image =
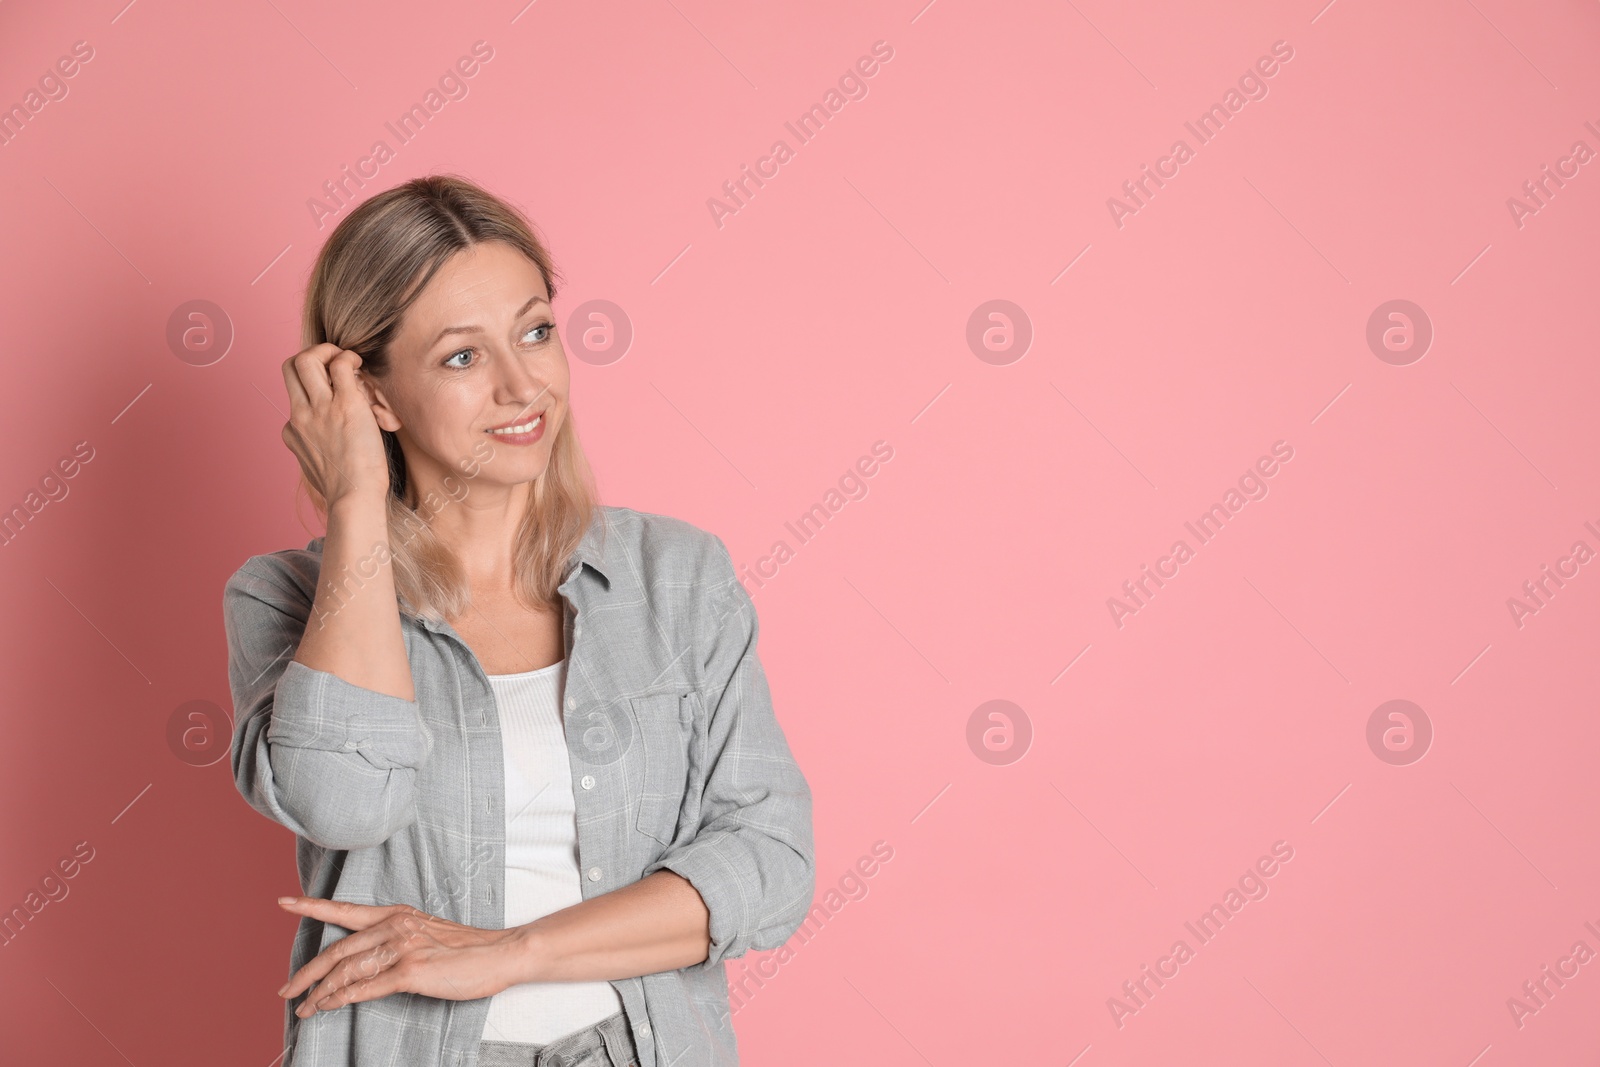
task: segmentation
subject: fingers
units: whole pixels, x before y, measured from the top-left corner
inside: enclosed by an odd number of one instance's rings
[[[409,914],[417,910],[406,904],[382,905],[371,905],[320,898],[296,897],[280,897],[278,901],[280,905],[292,911],[357,931],[364,930],[395,914]]]
[[[424,927],[425,914],[395,914],[380,925],[345,939],[323,953],[329,962],[324,979],[311,987],[306,999],[295,1011],[303,1019],[321,1010],[332,1010],[347,1003],[378,998],[400,990],[410,990],[409,973],[402,955]],[[298,994],[300,985],[311,976],[309,963],[282,992],[291,997]],[[358,940],[372,947],[351,949],[338,958],[333,949]]]
[[[291,999],[320,982],[318,997],[324,989],[333,989],[343,981],[333,973],[354,957],[358,966],[367,969],[359,977],[368,977],[381,971],[396,955],[393,949],[385,949],[386,930],[353,934],[339,940],[302,966],[280,990],[280,997]]]
[[[306,1017],[318,1010],[329,1010],[355,999],[369,999],[350,995],[352,990],[372,992],[374,982],[396,980],[395,969],[401,958],[401,954],[392,943],[382,943],[367,951],[349,954],[334,967],[324,979],[310,990],[305,1001],[297,1009],[297,1014]]]
[[[278,993],[282,997],[294,997],[323,977],[349,955],[363,951],[382,941],[383,934],[370,932],[368,928],[393,911],[395,906],[383,908],[315,898],[279,898],[279,904],[288,910],[356,931],[338,940],[296,971]]]
[[[331,398],[333,391],[329,365],[342,357],[347,362],[353,359],[359,363],[360,356],[331,343],[321,343],[307,348],[286,360],[283,369],[291,401],[291,409],[295,410],[296,398],[307,409],[320,405]]]
[[[365,392],[361,387],[356,375],[356,369],[363,362],[359,354],[348,350],[342,350],[328,363],[328,372],[333,394],[336,400],[348,396],[366,402]]]
[[[322,461],[332,462],[317,441],[320,434],[312,431],[317,421],[317,410],[326,408],[330,400],[344,400],[347,395],[354,395],[366,401],[353,369],[362,362],[361,355],[329,343],[311,346],[284,361],[281,368],[290,402],[290,417],[283,427],[280,435],[286,446],[295,454],[307,476],[320,493],[327,491],[318,472]]]
[[[313,373],[341,350],[330,342],[311,346],[286,359],[281,367],[293,409],[298,399],[301,406],[308,407],[315,398],[328,395],[325,376]],[[325,386],[322,392],[318,391],[318,384]],[[318,376],[324,379],[320,384],[317,380]]]
[[[297,355],[284,360],[281,369],[290,403],[291,417],[296,413],[310,410],[310,402],[305,389],[301,382],[296,366]]]
[[[408,904],[377,906],[314,898],[280,898],[280,904],[289,910],[357,931],[335,942],[301,967],[279,991],[280,997],[293,998],[320,980],[334,979],[334,987],[344,980],[331,973],[345,961],[376,949],[379,953],[366,960],[357,959],[354,966],[371,968],[361,978],[388,966],[392,959],[385,957],[384,943],[397,936],[403,940],[411,936],[422,913]],[[388,948],[388,957],[398,956],[393,948]],[[384,922],[396,918],[403,926]]]
[[[321,1011],[332,1011],[347,1004],[378,999],[396,992],[407,991],[407,982],[398,967],[388,967],[372,977],[361,978],[341,986],[324,997],[316,994],[295,1010],[297,1015],[304,1018]]]

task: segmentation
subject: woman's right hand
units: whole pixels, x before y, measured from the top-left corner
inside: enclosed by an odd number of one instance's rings
[[[281,434],[285,444],[295,454],[308,481],[316,488],[330,507],[340,498],[365,495],[384,501],[390,486],[388,463],[380,429],[366,391],[355,372],[362,362],[361,355],[328,342],[309,347],[284,361],[282,367],[292,413]]]

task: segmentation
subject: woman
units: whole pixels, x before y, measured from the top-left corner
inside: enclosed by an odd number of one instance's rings
[[[810,792],[776,720],[757,650],[757,616],[721,539],[679,519],[597,504],[571,412],[568,366],[551,308],[558,275],[529,223],[512,207],[460,178],[430,175],[372,197],[342,221],[319,254],[305,298],[303,351],[282,364],[292,412],[283,433],[328,530],[305,547],[251,557],[229,580],[223,595],[235,716],[231,763],[239,790],[254,808],[295,832],[303,897],[279,899],[300,920],[286,986],[285,1067],[340,1065],[643,1067],[738,1063],[723,960],[783,944],[806,916],[815,886]]]

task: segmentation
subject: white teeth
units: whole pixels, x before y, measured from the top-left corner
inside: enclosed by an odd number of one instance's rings
[[[500,429],[492,429],[487,432],[494,434],[500,434],[504,435],[517,434],[521,434],[530,432],[540,424],[542,420],[542,415],[531,422],[526,424]]]

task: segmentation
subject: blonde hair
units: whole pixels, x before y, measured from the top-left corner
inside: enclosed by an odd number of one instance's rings
[[[320,251],[309,278],[302,317],[302,347],[329,342],[362,355],[362,373],[381,379],[391,370],[389,347],[399,330],[403,314],[442,265],[453,255],[480,242],[501,241],[522,252],[539,269],[553,301],[561,277],[533,225],[517,208],[463,178],[449,174],[419,177],[368,198],[339,223]],[[599,506],[592,471],[579,442],[570,406],[553,443],[548,469],[535,481],[513,546],[513,588],[517,596],[535,606],[556,606],[568,559],[595,517]],[[397,594],[403,610],[437,619],[464,614],[470,604],[470,591],[461,562],[435,535],[425,516],[406,501],[410,487],[398,435],[381,431],[391,478],[387,503],[389,548]],[[303,474],[300,481],[325,524],[327,502]]]

